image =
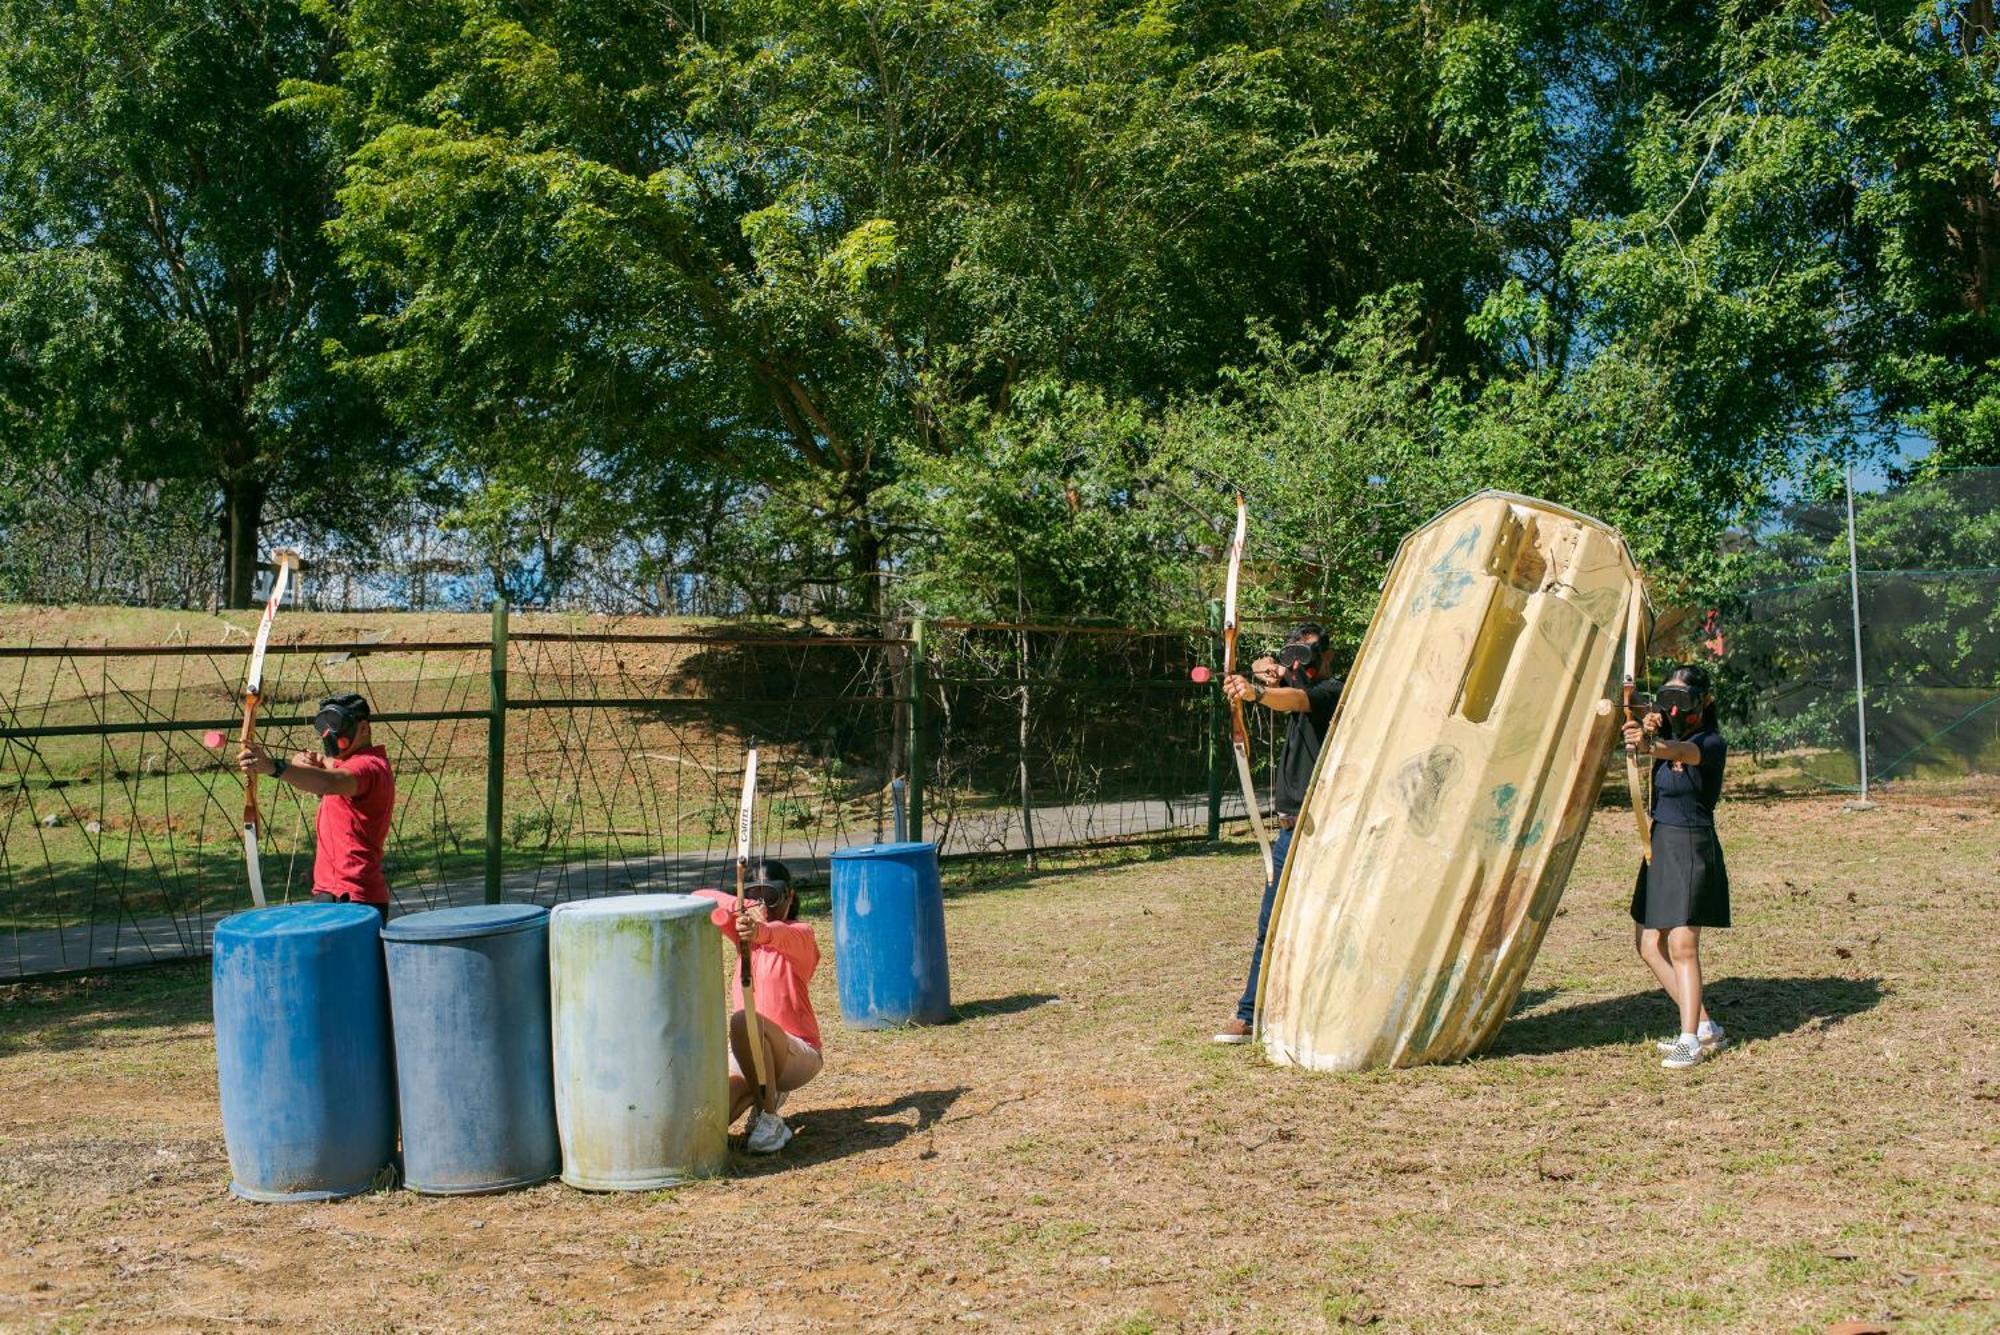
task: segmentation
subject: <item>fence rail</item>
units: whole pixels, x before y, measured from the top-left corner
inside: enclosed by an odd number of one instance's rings
[[[272,643],[259,734],[274,749],[313,744],[307,727],[318,699],[350,690],[366,695],[397,774],[398,795],[385,864],[400,911],[501,899],[539,902],[709,883],[728,862],[743,746],[754,735],[763,749],[759,845],[814,875],[834,848],[891,834],[891,781],[906,779],[911,838],[932,838],[946,857],[1215,837],[1242,809],[1234,784],[1222,784],[1219,689],[1192,682],[1188,668],[1217,658],[1214,631],[916,621],[903,636],[510,632],[503,605],[488,638]],[[247,906],[232,745],[238,694],[247,643],[0,647],[0,982],[202,954],[217,918]],[[280,783],[265,794],[264,877],[274,902],[310,895],[315,803]]]

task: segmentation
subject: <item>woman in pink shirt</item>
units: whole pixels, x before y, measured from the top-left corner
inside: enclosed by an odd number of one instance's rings
[[[731,942],[751,941],[751,970],[767,1070],[777,1091],[776,1104],[781,1107],[787,1093],[814,1079],[823,1066],[821,1033],[807,987],[821,955],[812,927],[797,920],[797,899],[788,870],[778,861],[755,863],[745,884],[744,911],[736,913],[734,896],[712,888],[694,892],[717,903],[711,919]],[[730,1123],[756,1103],[756,1092],[744,1071],[755,1069],[744,1013],[741,977],[732,969],[733,1004],[730,1064]],[[791,1140],[792,1132],[776,1114],[757,1109],[749,1121],[746,1148],[755,1153],[774,1153]]]

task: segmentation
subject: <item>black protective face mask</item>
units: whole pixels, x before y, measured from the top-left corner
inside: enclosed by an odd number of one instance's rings
[[[1661,687],[1656,697],[1656,707],[1663,718],[1663,729],[1669,738],[1678,739],[1688,735],[1695,723],[1701,703],[1686,686],[1678,683],[1667,683]]]
[[[337,758],[345,754],[352,747],[358,724],[341,711],[329,708],[321,711],[314,719],[314,729],[321,738],[323,750],[328,757]]]
[[[788,887],[773,885],[746,885],[743,892],[746,900],[763,903],[775,915],[787,906],[791,893]]]
[[[1301,641],[1295,641],[1284,645],[1278,656],[1278,662],[1282,670],[1290,677],[1304,676],[1309,679],[1314,675],[1312,666],[1319,656],[1318,645]]]

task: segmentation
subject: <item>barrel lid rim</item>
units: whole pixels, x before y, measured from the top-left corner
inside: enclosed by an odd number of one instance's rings
[[[381,931],[385,941],[430,941],[494,937],[532,929],[547,922],[548,911],[538,904],[489,904],[455,906],[405,915],[391,920]]]
[[[929,841],[893,841],[889,842],[853,846],[834,850],[830,855],[832,859],[871,857],[892,853],[914,852],[920,850],[936,851],[936,843]]]
[[[262,938],[311,934],[353,925],[379,926],[381,919],[374,905],[350,902],[306,902],[247,909],[227,916],[216,923],[215,937]]]
[[[552,917],[606,917],[655,913],[668,918],[707,916],[716,908],[715,902],[689,893],[671,892],[650,892],[641,894],[620,894],[566,902],[555,905],[550,912]]]

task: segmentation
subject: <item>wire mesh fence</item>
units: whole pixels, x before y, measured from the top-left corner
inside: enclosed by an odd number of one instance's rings
[[[1204,630],[1148,630],[939,622],[926,643],[928,661],[942,665],[929,679],[940,744],[926,780],[928,829],[944,854],[1020,849],[1032,858],[1043,848],[1209,834],[1212,804],[1222,819],[1242,817],[1241,790],[1217,793],[1217,691],[1190,679],[1193,666],[1214,661],[1214,635]],[[1259,765],[1268,765],[1269,746],[1258,746]]]
[[[1216,745],[1219,693],[1190,679],[1190,667],[1215,657],[1210,632],[944,624],[880,638],[742,631],[730,634],[506,633],[502,620],[493,639],[273,641],[265,669],[258,738],[279,755],[316,744],[308,723],[321,698],[351,690],[367,697],[398,786],[384,866],[398,912],[499,898],[537,902],[716,883],[728,872],[745,745],[761,746],[757,851],[821,874],[833,849],[893,837],[892,779],[908,777],[913,836],[933,838],[946,857],[1212,835],[1244,808],[1233,780],[1224,792]],[[0,981],[202,954],[217,919],[249,905],[241,832],[242,784],[234,763],[247,636],[223,644],[0,646]],[[263,878],[273,903],[311,895],[316,800],[268,779],[261,787]]]
[[[1868,781],[1950,780],[2000,773],[2000,493],[2000,469],[1952,471],[1884,491],[1855,494],[1851,569],[1846,498],[1789,508],[1749,555],[1739,587],[1718,608],[1724,709],[1732,723],[1732,742],[1770,762],[1782,781],[1812,790],[1860,790],[1865,756]],[[1856,674],[1857,613],[1860,673]]]
[[[507,701],[505,860],[520,866],[507,874],[507,893],[543,902],[636,889],[687,888],[731,859],[744,753],[753,740],[760,746],[756,851],[819,869],[833,848],[885,838],[891,827],[889,787],[910,700],[902,688],[907,642],[896,638],[766,636],[580,635],[533,633],[511,638]]]
[[[241,838],[242,790],[234,765],[237,703],[248,644],[0,649],[0,926],[0,977],[166,959],[202,950],[215,917],[249,902]],[[267,662],[258,736],[272,748],[299,749],[311,743],[310,716],[325,695],[357,690],[373,703],[376,735],[396,758],[398,795],[384,868],[406,902],[429,903],[451,879],[478,871],[480,821],[463,797],[484,772],[486,647],[446,642],[392,645],[274,644]],[[278,901],[310,894],[312,803],[290,787],[266,781],[261,792],[263,863],[267,892]]]

